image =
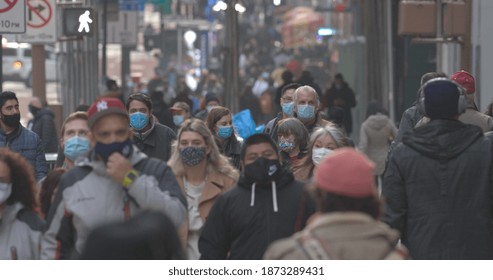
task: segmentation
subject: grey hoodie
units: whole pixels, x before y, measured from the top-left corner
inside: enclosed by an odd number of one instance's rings
[[[140,174],[126,190],[106,174],[106,168],[104,162],[96,159],[93,151],[85,160],[78,163],[76,167],[71,170],[62,177],[58,191],[48,217],[48,227],[43,237],[41,259],[62,259],[71,258],[80,253],[90,232],[98,226],[113,222],[122,221],[145,209],[151,209],[160,211],[168,215],[177,227],[183,223],[186,212],[186,200],[171,169],[161,160],[149,158],[134,146],[132,154],[129,158],[133,166]]]
[[[7,205],[3,210],[0,220],[0,260],[18,259],[21,260],[32,260],[39,259],[40,255],[40,246],[42,231],[44,224],[42,220],[32,211],[26,208],[19,202],[12,205]]]

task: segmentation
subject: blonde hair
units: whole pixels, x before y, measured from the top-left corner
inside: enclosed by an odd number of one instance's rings
[[[180,153],[179,144],[180,139],[183,132],[195,132],[202,136],[207,147],[210,148],[210,152],[207,156],[207,173],[217,172],[233,179],[237,181],[239,177],[239,172],[232,166],[227,157],[221,154],[215,142],[211,132],[203,121],[198,119],[188,119],[181,126],[177,136],[177,140],[173,143],[172,148],[173,152],[168,164],[172,169],[176,177],[180,177],[185,175],[185,170]]]

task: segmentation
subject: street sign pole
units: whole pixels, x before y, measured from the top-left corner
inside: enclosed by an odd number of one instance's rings
[[[0,93],[3,92],[3,47],[1,47],[0,50]],[[2,44],[3,37],[1,33],[0,36],[0,44]]]
[[[104,81],[106,81],[107,75],[107,25],[108,17],[107,19],[108,6],[108,2],[104,0],[103,7],[103,13],[102,18],[103,32],[102,53],[102,76]]]
[[[43,44],[33,44],[32,47],[32,77],[31,75],[32,83],[32,93],[34,97],[38,97],[42,100],[46,100],[46,88],[45,55],[45,48]]]

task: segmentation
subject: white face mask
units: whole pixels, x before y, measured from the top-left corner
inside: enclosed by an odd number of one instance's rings
[[[312,151],[312,160],[315,166],[318,166],[322,160],[324,158],[334,151],[332,149],[324,148],[314,148]]]
[[[11,183],[7,183],[1,182],[0,185],[0,205],[7,201],[7,200],[11,194],[12,190],[12,185]]]

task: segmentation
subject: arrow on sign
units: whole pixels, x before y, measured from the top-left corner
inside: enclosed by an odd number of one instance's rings
[[[39,6],[33,8],[39,12],[37,13],[41,13],[43,10],[47,9],[46,8],[39,4],[37,5]],[[29,21],[32,21],[32,14],[33,10],[29,9]]]

